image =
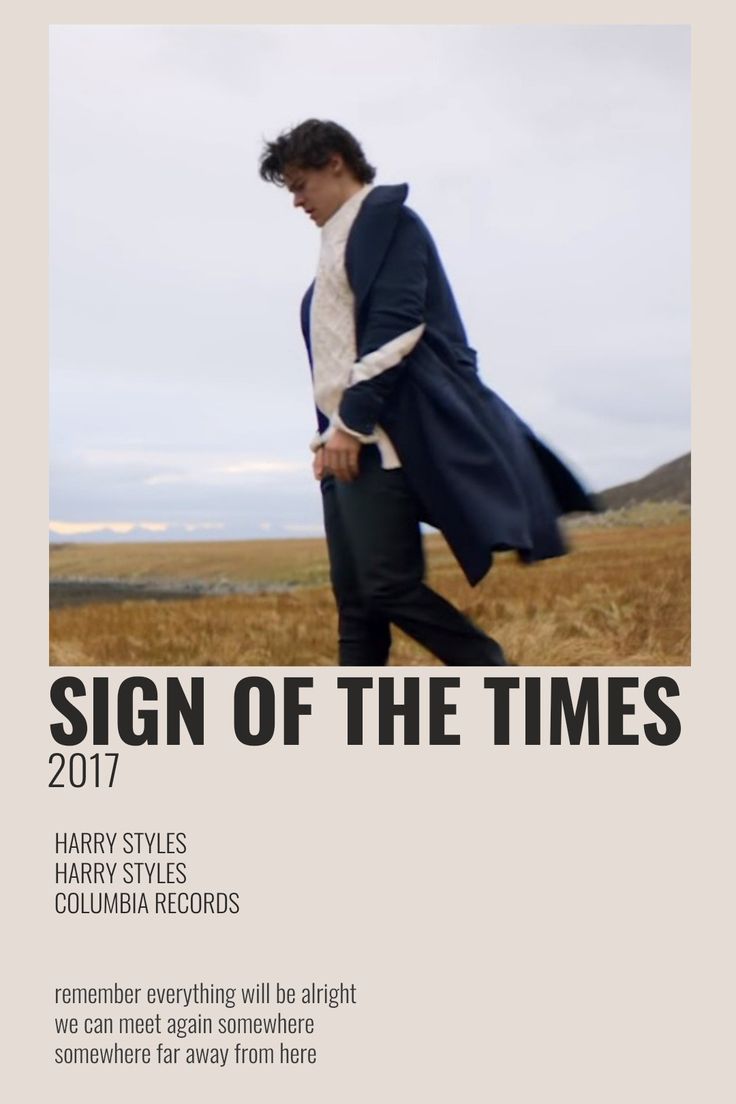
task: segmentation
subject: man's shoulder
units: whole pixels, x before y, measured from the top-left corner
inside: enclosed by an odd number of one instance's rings
[[[428,230],[425,223],[418,213],[410,207],[404,206],[401,210],[399,217],[403,224],[410,225],[428,234]]]
[[[415,210],[404,205],[398,214],[396,225],[396,238],[404,242],[407,248],[419,248],[432,251],[436,248],[432,235],[425,222]]]

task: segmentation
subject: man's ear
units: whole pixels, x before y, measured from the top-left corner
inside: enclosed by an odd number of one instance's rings
[[[331,155],[328,165],[332,174],[336,176],[342,175],[345,171],[345,163],[342,155],[335,153]]]

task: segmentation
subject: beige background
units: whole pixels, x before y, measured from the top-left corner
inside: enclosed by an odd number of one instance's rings
[[[344,692],[335,689],[336,672],[313,669],[315,688],[301,693],[314,712],[303,720],[301,746],[245,747],[232,736],[232,695],[242,671],[218,669],[206,672],[207,746],[123,749],[114,791],[57,791],[47,794],[27,857],[34,911],[49,934],[34,980],[38,1010],[34,1047],[48,1053],[55,1044],[50,1027],[49,989],[55,985],[253,984],[262,978],[294,985],[356,983],[360,1001],[355,1008],[317,1012],[318,1032],[298,1043],[319,1048],[316,1067],[78,1069],[40,1069],[68,1100],[127,1099],[132,1091],[150,1099],[167,1087],[193,1101],[214,1090],[219,1100],[241,1100],[245,1083],[257,1101],[427,1100],[584,1101],[727,1099],[715,1055],[719,1025],[712,1019],[713,979],[708,949],[696,943],[719,926],[711,888],[718,869],[702,844],[719,831],[721,811],[713,800],[712,767],[690,719],[691,674],[686,668],[669,672],[681,682],[682,699],[672,700],[687,732],[673,747],[524,747],[518,725],[510,748],[492,746],[491,699],[478,670],[462,670],[463,695],[447,691],[460,708],[447,729],[463,734],[460,747],[376,747],[374,703],[366,709],[366,747],[345,746]],[[233,917],[54,917],[51,911],[54,830],[137,830],[188,831],[190,888],[240,891],[242,912]],[[635,732],[650,713],[642,708],[626,725]],[[282,676],[310,672],[272,671],[279,701]],[[40,763],[36,775],[41,786],[49,770]],[[199,1037],[178,1045],[204,1045]]]
[[[732,421],[732,229],[733,166],[728,159],[733,34],[713,4],[524,5],[523,17],[562,21],[694,22],[695,139],[694,550],[694,667],[677,671],[684,734],[673,748],[495,748],[487,742],[484,695],[468,686],[459,725],[465,740],[459,749],[344,747],[341,714],[316,712],[299,749],[240,747],[230,734],[229,695],[239,671],[206,670],[210,718],[206,749],[126,749],[114,791],[50,791],[47,685],[63,671],[47,669],[45,441],[46,23],[101,21],[100,4],[59,4],[16,19],[4,39],[6,166],[5,235],[13,244],[3,296],[9,317],[4,430],[6,486],[6,718],[4,932],[9,967],[3,992],[4,1088],[13,1101],[154,1100],[168,1088],[181,1100],[346,1101],[658,1102],[731,1101],[734,1094],[732,1050],[732,739],[728,693],[733,586],[729,583],[727,453]],[[359,986],[359,1006],[320,1015],[319,1065],[305,1069],[57,1069],[49,1062],[54,984],[251,982],[266,978],[292,983],[350,981]],[[75,829],[184,829],[190,837],[193,889],[218,883],[241,892],[244,909],[236,918],[63,919],[52,916],[53,831]],[[344,6],[202,5],[154,3],[104,6],[108,20],[232,22],[345,18]],[[455,4],[452,21],[520,19],[519,9]],[[370,18],[446,20],[447,11],[378,4]],[[311,671],[330,701],[335,671]]]

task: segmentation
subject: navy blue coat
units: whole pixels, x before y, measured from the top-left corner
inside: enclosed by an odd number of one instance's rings
[[[355,298],[357,352],[359,359],[423,322],[426,328],[416,347],[396,366],[346,389],[338,412],[345,425],[362,434],[370,434],[379,423],[390,437],[426,521],[442,531],[471,585],[477,583],[491,567],[495,550],[516,550],[525,563],[561,555],[567,550],[556,519],[566,512],[595,509],[594,503],[570,471],[478,376],[475,351],[469,347],[459,312],[433,240],[419,217],[404,205],[408,186],[377,186],[369,192],[352,227],[345,250],[346,274]],[[313,283],[302,301],[302,328],[311,363],[309,322]],[[318,410],[320,432],[328,426],[327,418]]]

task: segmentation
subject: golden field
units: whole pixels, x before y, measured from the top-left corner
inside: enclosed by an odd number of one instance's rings
[[[93,601],[50,610],[50,662],[54,665],[180,665],[275,666],[330,665],[336,663],[336,618],[328,578],[324,541],[312,540],[114,544],[69,544],[55,548],[51,556],[51,580],[116,580],[165,586],[187,584],[217,589],[238,584],[279,588],[258,593],[206,594],[200,597]],[[468,586],[440,535],[426,538],[429,582],[501,642],[513,663],[532,666],[592,666],[687,665],[690,661],[690,526],[686,509],[651,508],[595,517],[570,527],[571,556],[525,567],[511,554],[499,555],[488,577],[475,589]],[[432,665],[437,662],[398,630],[394,632],[393,665]]]

